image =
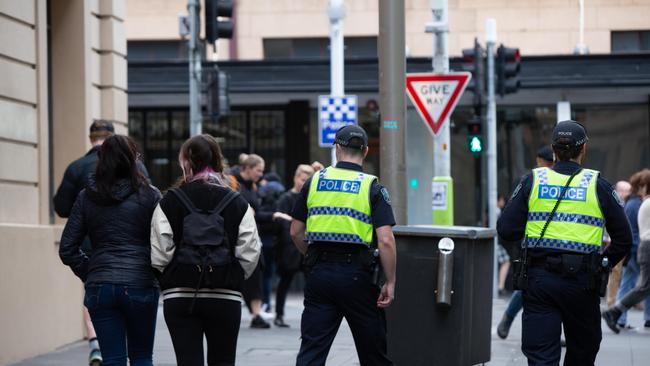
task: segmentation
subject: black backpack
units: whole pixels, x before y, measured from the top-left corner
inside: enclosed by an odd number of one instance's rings
[[[230,265],[234,257],[234,252],[224,226],[224,220],[220,213],[240,194],[230,190],[213,210],[198,210],[185,193],[180,189],[171,189],[170,192],[175,195],[189,212],[183,219],[183,236],[174,256],[175,263],[183,265],[196,266],[198,277],[194,301],[200,288],[206,272],[213,272],[214,267],[221,267]],[[190,312],[193,307],[193,300]]]

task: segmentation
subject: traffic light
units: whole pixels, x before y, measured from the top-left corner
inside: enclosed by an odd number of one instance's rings
[[[233,37],[234,25],[231,19],[233,13],[234,1],[232,0],[205,0],[205,35],[208,42],[214,44],[218,38],[224,38],[229,39]]]
[[[481,123],[481,118],[476,117],[468,121],[467,125],[468,135],[467,142],[467,146],[470,152],[474,155],[478,156],[482,153],[483,149],[483,145]]]
[[[229,75],[225,72],[215,68],[209,71],[209,81],[207,93],[208,95],[207,112],[211,119],[215,120],[215,121],[222,117],[230,115],[229,83]]]
[[[475,108],[475,114],[481,115],[481,108],[485,103],[486,98],[485,95],[485,51],[477,41],[479,40],[475,39],[473,48],[465,49],[462,50],[463,61],[462,65],[463,71],[471,72],[472,76],[467,88],[473,92],[473,104]]]
[[[510,48],[502,45],[497,49],[496,64],[496,73],[497,75],[496,92],[502,96],[517,92],[520,86],[519,73],[521,69],[520,62],[521,57],[519,48]]]

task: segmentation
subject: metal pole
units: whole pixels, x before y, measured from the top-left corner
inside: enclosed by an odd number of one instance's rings
[[[380,175],[382,182],[390,191],[392,198],[392,206],[397,224],[405,225],[407,221],[407,215],[405,143],[406,119],[405,113],[406,99],[405,73],[406,69],[405,48],[405,13],[404,0],[379,0],[379,40],[378,44],[379,58],[379,79],[381,112],[380,139]]]
[[[449,72],[449,61],[447,36],[448,36],[448,0],[432,0],[431,4],[434,22],[433,52],[432,67],[434,72],[444,74]],[[447,117],[444,122],[438,135],[434,137],[434,177],[451,177],[450,156],[450,138],[449,117]]]
[[[345,95],[344,86],[344,48],[343,25],[343,20],[345,16],[344,0],[330,0],[329,5],[328,13],[330,20],[330,78],[331,90],[330,94],[333,96],[341,96]],[[332,166],[336,164],[335,146],[331,148],[331,162]]]
[[[190,135],[194,136],[202,133],[201,92],[201,55],[199,43],[199,35],[200,21],[199,17],[200,9],[200,5],[199,0],[188,0],[189,23],[190,27],[189,47],[189,95],[190,117]]]
[[[497,212],[496,214],[497,196],[497,149],[496,151],[497,135],[496,106],[495,95],[495,59],[494,55],[496,39],[496,23],[495,19],[490,18],[486,20],[486,42],[487,64],[487,89],[488,93],[487,98],[487,160],[488,192],[487,197],[489,227],[496,230]],[[496,252],[497,244],[497,240],[495,237],[494,246],[495,253],[494,258],[494,294],[496,298],[497,292],[498,266]]]

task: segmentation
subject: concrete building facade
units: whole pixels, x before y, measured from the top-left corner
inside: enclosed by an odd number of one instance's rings
[[[52,206],[52,196],[68,164],[81,156],[89,149],[88,128],[94,117],[116,120],[116,131],[127,133],[126,59],[125,16],[127,3],[123,0],[20,0],[0,0],[0,203],[0,293],[0,366],[45,352],[83,337],[82,307],[83,285],[67,267],[63,266],[58,256],[58,247],[63,221],[54,217]]]

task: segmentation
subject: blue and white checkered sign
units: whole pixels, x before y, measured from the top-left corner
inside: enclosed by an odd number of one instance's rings
[[[331,147],[334,142],[336,131],[342,127],[348,125],[357,124],[358,107],[357,106],[357,96],[351,95],[335,97],[335,96],[324,95],[319,97],[319,106],[318,110],[319,116],[319,145],[322,147]]]

